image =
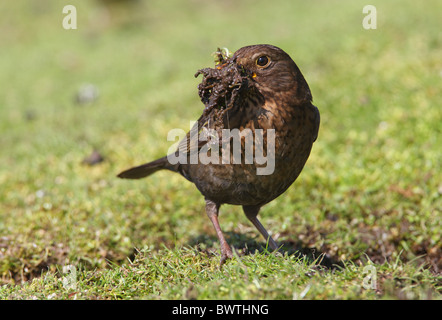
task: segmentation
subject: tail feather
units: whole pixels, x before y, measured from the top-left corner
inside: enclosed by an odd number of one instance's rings
[[[146,177],[154,173],[159,170],[163,169],[167,169],[175,171],[168,161],[167,157],[163,157],[154,161],[135,167],[129,169],[124,171],[117,175],[117,177],[125,179],[138,179]]]

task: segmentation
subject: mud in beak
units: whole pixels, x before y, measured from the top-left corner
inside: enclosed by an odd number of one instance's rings
[[[216,67],[216,69],[220,70],[227,66],[227,65],[231,63],[232,62],[226,62],[222,64],[218,64]]]

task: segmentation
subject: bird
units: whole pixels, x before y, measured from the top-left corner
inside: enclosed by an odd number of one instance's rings
[[[268,44],[248,45],[239,49],[232,55],[217,53],[216,67],[199,70],[196,75],[203,74],[203,81],[198,87],[201,100],[205,105],[203,113],[194,126],[179,144],[175,152],[153,161],[126,170],[118,174],[119,179],[141,179],[163,169],[180,174],[195,185],[205,199],[205,211],[213,225],[219,241],[221,254],[221,265],[233,257],[232,249],[225,238],[219,222],[219,214],[221,205],[225,204],[242,206],[245,215],[261,234],[273,251],[278,251],[280,247],[257,218],[261,207],[283,194],[299,176],[311,152],[312,146],[318,136],[320,121],[320,114],[318,108],[312,104],[311,90],[297,65],[287,53],[278,47]],[[196,156],[200,153],[213,161],[203,161]],[[269,163],[262,163],[267,159]],[[224,153],[219,152],[220,147]],[[246,144],[251,141],[256,143]],[[258,154],[262,155],[260,160]]]

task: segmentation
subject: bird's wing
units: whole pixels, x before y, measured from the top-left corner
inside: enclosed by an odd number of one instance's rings
[[[218,135],[219,129],[213,123],[212,126],[209,122],[209,116],[205,116],[204,113],[193,126],[191,129],[181,141],[178,145],[176,152],[181,154],[185,154],[188,156],[195,153],[198,153],[203,146],[210,142],[210,144],[216,143],[216,137],[219,141],[218,142],[219,146],[223,143],[221,135]],[[212,133],[216,130],[217,134],[215,137]]]

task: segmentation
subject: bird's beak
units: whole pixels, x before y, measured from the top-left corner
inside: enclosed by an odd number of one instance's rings
[[[222,69],[229,64],[229,62],[225,62],[227,63],[219,64],[216,66],[216,69],[221,70]]]

